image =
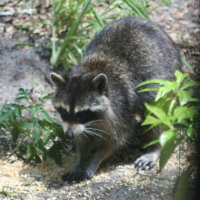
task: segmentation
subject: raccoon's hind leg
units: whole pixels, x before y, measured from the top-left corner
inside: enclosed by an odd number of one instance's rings
[[[161,148],[159,144],[155,144],[155,145],[148,147],[147,151],[148,152],[138,158],[134,163],[135,168],[139,169],[140,170],[151,169],[159,158],[161,150]],[[159,138],[159,137],[161,131],[161,127],[157,127],[153,129],[147,134],[151,136],[150,141],[152,141]]]

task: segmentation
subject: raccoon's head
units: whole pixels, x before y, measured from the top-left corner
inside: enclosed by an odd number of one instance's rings
[[[87,75],[71,77],[66,76],[64,77],[56,73],[52,73],[51,78],[55,85],[56,85],[56,89],[55,94],[53,99],[53,103],[56,109],[60,114],[63,121],[63,127],[66,137],[71,138],[71,139],[81,134],[88,134],[92,135],[95,131],[90,127],[95,127],[95,125],[102,121],[105,114],[109,110],[110,106],[110,102],[108,98],[107,76],[102,73],[95,75]]]

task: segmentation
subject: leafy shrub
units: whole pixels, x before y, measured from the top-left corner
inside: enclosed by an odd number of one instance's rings
[[[30,160],[37,162],[41,162],[41,160],[47,158],[45,157],[50,157],[54,159],[56,163],[61,164],[61,151],[62,147],[59,140],[60,139],[64,140],[63,131],[61,126],[57,124],[55,118],[51,117],[44,108],[44,101],[52,96],[52,93],[37,99],[37,102],[33,98],[33,89],[26,89],[20,88],[16,99],[20,103],[5,104],[3,106],[0,110],[0,129],[4,131],[10,131],[13,139],[16,144],[16,146],[11,154],[16,153],[24,147],[26,152],[25,159]],[[21,102],[22,100],[23,104]]]
[[[137,87],[145,86],[149,84],[154,84],[150,87],[147,87],[140,90],[140,92],[157,91],[157,94],[154,102],[145,104],[147,111],[145,119],[142,125],[149,125],[148,131],[149,130],[159,125],[162,129],[162,133],[159,139],[155,141],[150,142],[148,146],[159,142],[162,147],[159,164],[160,166],[160,170],[162,170],[175,149],[182,141],[191,142],[195,142],[195,132],[196,130],[194,121],[199,107],[198,103],[200,100],[192,97],[192,92],[188,88],[193,86],[200,85],[200,82],[190,81],[186,79],[189,74],[184,74],[177,70],[175,73],[176,81],[170,81],[155,79],[146,81],[141,83]]]

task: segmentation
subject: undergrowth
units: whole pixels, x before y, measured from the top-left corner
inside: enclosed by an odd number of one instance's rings
[[[150,103],[146,103],[145,106],[147,111],[145,119],[141,125],[148,125],[149,127],[147,131],[155,127],[159,126],[162,131],[160,138],[149,143],[147,146],[152,145],[159,142],[162,147],[159,164],[161,170],[162,170],[171,156],[174,150],[180,143],[184,141],[187,143],[195,143],[196,134],[195,119],[198,113],[200,106],[200,99],[192,97],[192,91],[189,89],[194,86],[200,85],[200,82],[191,81],[187,79],[188,75],[187,73],[184,74],[177,70],[175,73],[176,80],[172,81],[163,80],[157,79],[149,80],[141,83],[137,87],[145,86],[151,84],[151,87],[147,87],[138,91],[141,92],[156,91],[157,93],[154,101]]]
[[[143,18],[148,18],[150,13],[151,9],[148,5],[149,0],[113,0],[107,1],[103,0],[99,1],[83,0],[76,1],[72,0],[53,0],[53,10],[52,35],[52,48],[51,65],[56,66],[60,65],[64,66],[67,72],[71,66],[75,65],[80,58],[83,54],[86,45],[93,34],[101,30],[104,25],[116,19],[129,16],[139,16]]]
[[[26,89],[20,88],[16,98],[17,103],[5,104],[3,106],[0,110],[0,130],[6,132],[10,132],[15,143],[15,147],[10,154],[16,154],[21,151],[25,151],[24,159],[29,161],[40,162],[45,158],[50,157],[54,159],[57,164],[61,164],[61,148],[62,150],[61,140],[64,140],[63,131],[61,126],[57,123],[55,118],[51,117],[45,109],[44,106],[44,101],[52,97],[52,93],[36,99],[33,98],[33,89]]]

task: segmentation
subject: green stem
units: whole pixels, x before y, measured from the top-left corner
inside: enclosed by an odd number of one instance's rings
[[[27,135],[26,133],[18,144],[10,154],[11,157],[17,150],[18,152],[18,150],[24,141],[25,139],[30,133],[31,132],[27,131]]]
[[[57,27],[53,26],[52,31],[52,39],[51,37],[52,45],[52,56],[50,61],[52,65],[54,62],[55,59],[56,61],[56,52],[57,54],[56,49],[56,28]]]
[[[172,115],[172,112],[175,105],[177,101],[175,97],[171,102],[169,108],[169,115]]]
[[[131,1],[127,0],[126,0],[123,1],[137,14],[141,17],[146,18],[148,18],[148,14],[144,12],[146,11],[142,10],[141,9],[136,3],[136,2]]]
[[[92,11],[97,21],[102,28],[105,24],[101,17],[100,16],[96,9],[92,8]]]

